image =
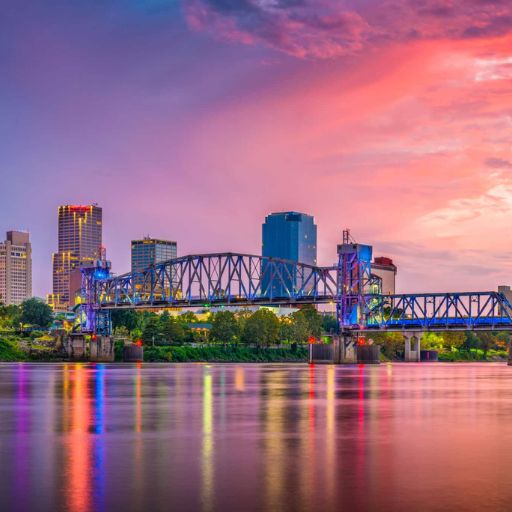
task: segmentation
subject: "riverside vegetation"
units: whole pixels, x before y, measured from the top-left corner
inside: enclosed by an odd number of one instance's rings
[[[307,360],[307,344],[310,339],[321,340],[324,335],[334,332],[337,323],[333,314],[320,314],[313,306],[305,306],[301,309],[285,317],[277,317],[271,309],[262,308],[254,312],[247,310],[235,312],[226,310],[213,313],[203,312],[199,315],[189,312],[175,316],[166,311],[160,314],[146,311],[124,310],[113,311],[112,318],[116,347],[116,356],[120,359],[124,340],[141,341],[145,347],[145,360],[165,362],[206,361],[259,362],[290,362]],[[57,333],[67,326],[62,318],[54,317],[50,308],[41,299],[29,299],[20,306],[0,306],[0,361],[50,361],[64,358]],[[480,361],[506,359],[510,336],[508,332],[443,332],[424,334],[421,343],[422,349],[438,349],[440,361]],[[404,342],[401,333],[372,333],[366,336],[381,347],[382,360],[399,360],[403,358]]]

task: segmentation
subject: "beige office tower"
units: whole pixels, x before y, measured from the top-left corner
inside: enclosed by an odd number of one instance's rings
[[[76,279],[70,279],[74,272],[81,264],[100,259],[102,242],[102,208],[94,204],[85,206],[69,205],[60,206],[58,210],[58,252],[53,254],[53,293],[48,296],[48,303],[56,311],[65,311],[75,303],[75,297],[79,290]]]
[[[7,305],[18,305],[32,296],[32,251],[28,232],[9,231],[6,236],[6,240],[0,244],[0,303]]]

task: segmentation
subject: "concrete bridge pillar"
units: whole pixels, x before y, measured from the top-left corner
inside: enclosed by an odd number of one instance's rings
[[[512,366],[512,342],[509,342],[508,347],[508,365],[511,366]]]
[[[357,363],[356,337],[350,333],[341,333],[339,336],[335,337],[334,346],[334,362],[338,364],[353,364]]]
[[[405,343],[405,347],[404,362],[421,362],[421,349],[420,345],[421,333],[411,333],[407,332],[403,334]]]
[[[90,362],[113,362],[115,357],[114,348],[114,341],[112,337],[108,336],[97,336],[96,340],[91,340],[90,345]]]
[[[69,360],[74,361],[84,361],[86,356],[86,343],[85,336],[80,333],[71,333],[68,337],[64,339],[64,346]]]

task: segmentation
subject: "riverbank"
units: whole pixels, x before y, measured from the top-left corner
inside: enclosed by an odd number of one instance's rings
[[[229,345],[206,344],[203,346],[186,345],[144,346],[144,362],[234,362],[239,363],[248,362],[252,363],[293,362],[308,362],[308,347],[304,345],[277,348],[271,347],[255,347],[237,344]],[[0,337],[0,361],[13,362],[19,361],[48,362],[66,361],[66,356],[62,350],[54,346],[27,339],[17,339],[13,337]],[[507,361],[508,355],[505,350],[490,350],[486,352],[477,349],[465,350],[439,351],[439,362],[500,362]],[[119,362],[123,360],[123,341],[117,341],[115,347],[115,360]],[[401,357],[389,359],[381,355],[381,362],[401,362]]]
[[[179,346],[159,346],[157,347],[145,347],[144,352],[144,361],[147,362],[306,362],[308,358],[308,351],[306,347],[288,348],[263,348],[236,346],[213,346],[201,347]]]

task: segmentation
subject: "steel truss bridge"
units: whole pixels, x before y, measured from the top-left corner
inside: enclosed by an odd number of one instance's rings
[[[98,261],[93,266],[82,269],[82,331],[110,334],[110,311],[115,309],[142,308],[277,305],[297,306],[303,304],[336,304],[339,329],[347,331],[383,330],[387,331],[512,330],[512,305],[502,293],[486,292],[383,295],[380,290],[381,279],[371,273],[371,247],[346,242],[338,247],[339,262],[331,267],[320,267],[279,259],[245,254],[221,253],[186,256],[159,263],[143,271],[112,277],[105,262]]]

